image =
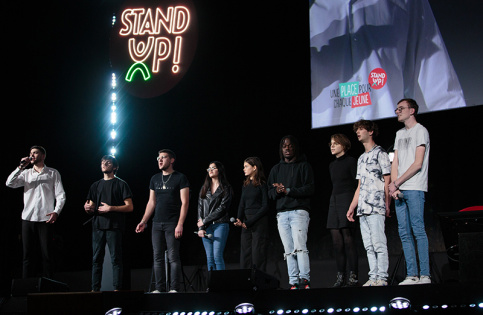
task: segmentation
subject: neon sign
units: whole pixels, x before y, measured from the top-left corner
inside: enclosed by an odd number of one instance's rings
[[[196,15],[191,0],[170,1],[166,0],[150,1],[129,1],[120,11],[119,23],[113,29],[111,40],[111,58],[114,67],[122,73],[129,91],[137,96],[150,97],[161,95],[176,85],[186,72],[194,56],[197,42],[197,34]]]

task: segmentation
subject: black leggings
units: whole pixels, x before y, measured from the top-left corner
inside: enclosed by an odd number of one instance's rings
[[[358,258],[356,246],[355,244],[354,229],[348,228],[344,228],[340,229],[330,229],[334,248],[337,267],[338,272],[346,273],[346,263],[348,264],[349,270],[355,272],[357,275],[358,269]]]

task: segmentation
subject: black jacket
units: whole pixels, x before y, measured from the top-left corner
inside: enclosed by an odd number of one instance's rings
[[[209,226],[214,223],[225,223],[229,222],[229,215],[228,210],[231,204],[233,195],[233,191],[231,186],[227,186],[223,187],[219,186],[213,195],[209,190],[204,198],[199,197],[198,204],[198,219],[202,219],[204,225],[199,228],[199,230],[205,230]]]

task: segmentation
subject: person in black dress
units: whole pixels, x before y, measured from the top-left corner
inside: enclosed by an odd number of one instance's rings
[[[347,220],[346,214],[354,195],[357,185],[356,175],[357,169],[357,159],[346,154],[351,146],[350,140],[344,134],[335,134],[331,136],[330,149],[332,154],[337,158],[329,164],[329,171],[333,188],[330,200],[327,223],[327,227],[330,231],[332,237],[338,273],[334,287],[349,286],[358,286],[358,257],[354,239],[356,224]],[[345,274],[348,266],[349,273]]]
[[[266,271],[266,267],[267,261],[266,252],[268,241],[268,190],[262,164],[258,157],[249,157],[244,162],[244,173],[246,177],[243,184],[242,193],[239,205],[237,218],[234,225],[242,228],[241,237],[241,242],[240,265],[242,269],[248,269],[255,268],[264,272]]]

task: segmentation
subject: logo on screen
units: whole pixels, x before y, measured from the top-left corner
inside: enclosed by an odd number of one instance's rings
[[[132,0],[126,1],[116,16],[111,35],[110,52],[113,69],[123,81],[123,89],[138,97],[148,98],[162,95],[174,87],[185,75],[194,57],[198,37],[196,12],[191,0],[170,1],[166,0],[149,0],[141,1]]]
[[[387,75],[384,69],[380,68],[374,68],[370,73],[368,78],[371,88],[376,89],[381,89],[386,84],[387,80]]]

